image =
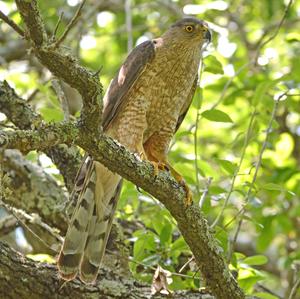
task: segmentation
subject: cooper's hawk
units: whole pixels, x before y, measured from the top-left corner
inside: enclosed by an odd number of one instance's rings
[[[177,180],[182,182],[182,177],[168,164],[167,155],[170,141],[183,120],[191,103],[196,88],[198,68],[201,56],[201,49],[204,43],[210,40],[211,36],[206,24],[198,19],[187,17],[175,23],[159,38],[144,42],[135,48],[129,55],[110,85],[104,98],[103,127],[105,133],[118,141],[133,152],[152,162],[156,169],[164,167],[170,170]],[[78,173],[74,190],[72,196],[78,199],[58,260],[58,266],[61,277],[67,280],[74,279],[79,271],[81,280],[87,283],[91,283],[96,279],[101,260],[104,253],[121,187],[121,176],[111,172],[99,162],[93,161],[92,157],[86,156]],[[187,194],[187,200],[190,200],[190,192],[184,183]]]

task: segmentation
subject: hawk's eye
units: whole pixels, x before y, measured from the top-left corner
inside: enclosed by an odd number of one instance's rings
[[[190,25],[186,25],[188,26],[185,26],[185,31],[190,33],[194,31],[194,26]]]

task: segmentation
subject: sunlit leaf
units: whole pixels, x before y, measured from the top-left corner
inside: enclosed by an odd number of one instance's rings
[[[207,72],[215,74],[222,74],[224,73],[222,64],[218,61],[216,57],[212,55],[210,55],[204,59],[204,63],[205,67],[204,66],[204,71]]]
[[[235,172],[237,168],[237,165],[234,163],[228,160],[219,159],[216,161],[218,161],[223,169],[226,170],[229,174],[233,175]]]
[[[284,188],[282,186],[272,183],[268,183],[260,187],[263,189],[267,190],[280,191],[284,191]]]
[[[256,256],[251,256],[244,259],[243,262],[244,263],[248,265],[262,265],[267,263],[268,262],[268,258],[266,256],[262,255],[254,255]]]
[[[230,116],[224,112],[220,110],[216,109],[209,109],[211,110],[207,110],[201,113],[202,116],[207,119],[211,121],[220,122],[233,122]]]
[[[160,240],[163,244],[168,243],[171,241],[172,233],[172,225],[170,223],[166,222],[165,223],[165,224],[162,230],[161,231],[160,236]]]

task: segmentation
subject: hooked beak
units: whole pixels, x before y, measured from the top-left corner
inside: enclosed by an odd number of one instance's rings
[[[210,43],[212,38],[212,35],[209,29],[206,31],[206,32],[204,37],[207,42]]]

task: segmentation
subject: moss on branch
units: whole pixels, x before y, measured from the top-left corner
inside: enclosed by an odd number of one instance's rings
[[[20,129],[33,130],[43,124],[42,117],[33,110],[24,99],[20,98],[8,84],[6,81],[0,81],[0,111],[5,114],[10,121],[17,127]],[[59,170],[63,177],[68,190],[71,191],[73,187],[73,182],[82,158],[78,150],[75,146],[70,147],[64,144],[54,145],[43,150],[52,160]]]

